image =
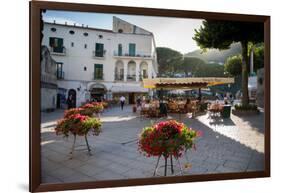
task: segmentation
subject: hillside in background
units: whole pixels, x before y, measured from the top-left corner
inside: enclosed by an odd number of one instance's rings
[[[222,50],[220,51],[217,49],[211,49],[203,53],[202,54],[202,50],[199,50],[199,49],[192,52],[190,52],[186,54],[184,54],[184,57],[196,57],[201,59],[209,63],[211,62],[214,63],[225,63],[226,59],[230,56],[236,55],[241,53],[241,47],[240,43],[235,43],[231,45],[230,49],[226,50]]]

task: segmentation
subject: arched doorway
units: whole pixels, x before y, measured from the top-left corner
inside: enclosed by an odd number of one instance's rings
[[[136,62],[131,60],[132,61],[129,61],[128,65],[127,80],[130,81],[136,81]]]
[[[68,92],[68,97],[67,102],[69,110],[71,108],[76,108],[76,91],[74,89],[70,89]]]
[[[91,100],[94,101],[100,102],[104,100],[104,95],[105,95],[107,91],[106,87],[102,84],[98,83],[91,85],[89,91],[90,89],[91,96]]]
[[[146,78],[148,78],[148,64],[146,62],[142,62],[140,65],[140,80],[142,80]]]
[[[123,81],[124,79],[124,63],[122,61],[118,60],[115,65],[115,80],[118,81]]]

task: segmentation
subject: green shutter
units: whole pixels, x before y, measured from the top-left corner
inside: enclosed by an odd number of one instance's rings
[[[118,56],[122,56],[122,44],[119,44],[118,47]]]
[[[100,80],[103,79],[103,64],[95,64],[94,71],[94,77],[96,80]]]
[[[129,56],[135,56],[136,54],[136,44],[130,43],[129,46]]]
[[[103,57],[104,47],[104,45],[100,43],[96,43],[96,47],[95,56],[99,57]]]
[[[54,52],[57,52],[62,53],[63,51],[63,40],[62,38],[50,37],[49,39],[49,43],[50,47],[52,47]]]
[[[51,37],[49,39],[49,46],[52,47],[54,46],[54,39],[55,38]]]
[[[57,38],[57,48],[58,52],[62,53],[63,51],[63,39],[61,38]]]

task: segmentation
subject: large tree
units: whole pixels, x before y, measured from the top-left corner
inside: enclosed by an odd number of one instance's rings
[[[157,53],[157,57],[159,68],[159,72],[160,76],[163,75],[173,75],[180,67],[182,62],[183,56],[180,52],[177,51],[170,48],[163,47],[160,47],[156,48]]]
[[[196,72],[201,69],[202,66],[206,64],[207,63],[203,60],[199,58],[195,57],[185,57],[182,63],[181,70],[186,74],[190,73],[194,74]]]
[[[242,91],[243,93],[242,102],[244,105],[249,103],[248,86],[248,68],[249,64],[248,53],[248,43],[252,43],[255,44],[263,41],[263,23],[257,22],[220,21],[217,20],[208,20],[204,21],[203,20],[203,24],[199,29],[195,29],[195,34],[193,38],[201,49],[213,48],[221,50],[228,49],[232,43],[237,42],[241,42],[242,52]]]
[[[238,55],[234,56],[228,57],[224,65],[224,68],[227,74],[229,74],[233,76],[236,76],[241,75],[242,67],[242,57],[241,55]]]

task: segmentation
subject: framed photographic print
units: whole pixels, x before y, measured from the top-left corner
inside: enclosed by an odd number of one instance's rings
[[[270,16],[143,8],[66,3],[30,1],[30,192],[141,185],[265,177],[270,177]]]

